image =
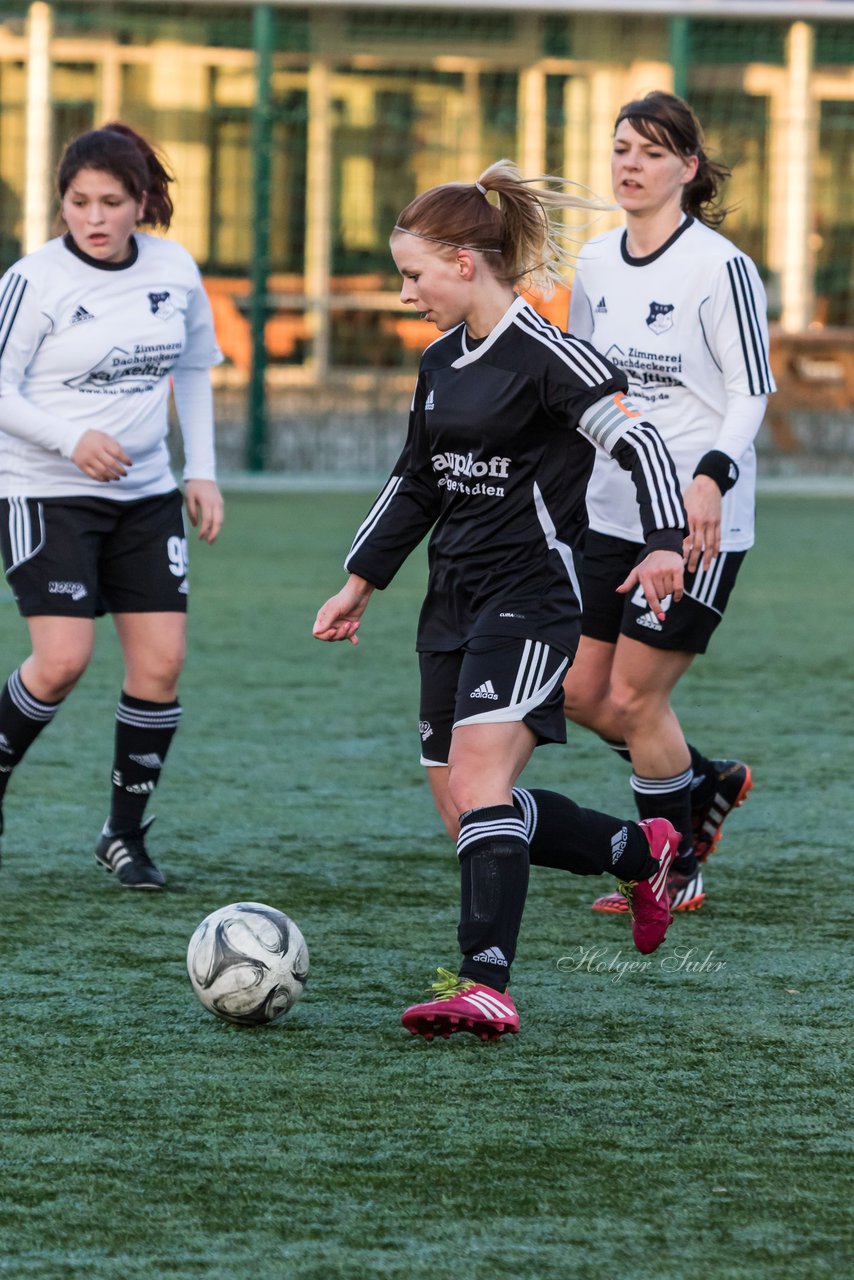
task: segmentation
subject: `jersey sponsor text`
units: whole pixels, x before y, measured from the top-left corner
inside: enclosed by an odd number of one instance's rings
[[[504,479],[508,478],[510,458],[494,456],[487,461],[475,461],[471,452],[464,455],[450,452],[432,455],[433,469],[440,472],[450,470],[454,476],[462,475],[469,477],[482,477],[487,475],[492,478]]]
[[[115,394],[152,390],[162,378],[168,374],[182,349],[182,342],[175,343],[135,345],[132,353],[116,346],[86,373],[65,381],[65,385],[84,392]]]

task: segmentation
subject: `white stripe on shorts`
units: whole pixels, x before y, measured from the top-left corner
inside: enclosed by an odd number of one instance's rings
[[[685,593],[722,616],[722,611],[715,606],[714,602],[727,556],[727,552],[722,552],[713,559],[707,570],[700,562],[690,589]]]
[[[11,497],[7,500],[9,504],[9,538],[12,557],[12,562],[9,568],[9,573],[39,553],[45,544],[44,508],[42,502],[34,502],[32,509],[27,498]],[[37,539],[34,546],[34,532]]]
[[[512,695],[508,705],[462,718],[453,724],[454,729],[462,725],[489,723],[518,722],[546,700],[562,677],[569,664],[565,656],[550,678],[545,679],[551,647],[542,642],[526,639],[524,645],[523,655],[518,667]]]

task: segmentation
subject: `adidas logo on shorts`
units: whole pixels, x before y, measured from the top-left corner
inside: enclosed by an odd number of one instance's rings
[[[642,626],[655,631],[662,631],[662,625],[653,612],[649,612],[641,616],[636,619],[637,625]]]
[[[476,689],[470,693],[470,698],[481,698],[491,700],[498,700],[498,695],[495,691],[491,680],[487,680]]]

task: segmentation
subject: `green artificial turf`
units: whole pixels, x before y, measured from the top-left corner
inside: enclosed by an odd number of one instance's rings
[[[662,950],[644,962],[632,949],[625,919],[592,916],[588,904],[608,883],[534,872],[513,984],[522,1032],[490,1046],[464,1034],[433,1044],[409,1038],[398,1023],[402,1008],[422,995],[436,965],[454,965],[457,885],[454,851],[439,827],[417,759],[417,669],[412,643],[424,572],[420,552],[370,608],[359,647],[318,645],[309,635],[316,608],[342,582],[341,557],[370,499],[366,494],[230,496],[220,544],[193,549],[190,654],[181,692],[186,714],[156,798],[151,850],[171,881],[167,895],[129,895],[93,864],[92,847],[104,817],[120,659],[105,619],[92,669],[13,779],[6,804],[0,945],[0,1275],[20,1280],[186,1280],[370,1280],[375,1277],[487,1280],[790,1280],[842,1276],[850,1102],[844,987],[851,822],[851,502],[763,498],[758,539],[711,651],[683,680],[676,701],[689,737],[709,753],[749,759],[756,790],[729,822],[710,868],[704,910],[676,920]],[[241,1029],[216,1021],[197,1004],[185,975],[185,946],[197,923],[216,906],[247,897],[280,906],[301,924],[313,965],[305,999],[277,1028]],[[631,814],[627,767],[588,735],[572,729],[568,746],[538,751],[524,782],[567,789],[579,802]],[[0,606],[3,675],[25,655],[23,626],[8,598]]]

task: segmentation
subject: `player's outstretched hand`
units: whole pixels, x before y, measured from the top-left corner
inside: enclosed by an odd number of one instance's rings
[[[636,566],[622,584],[616,590],[623,594],[630,592],[637,585],[641,586],[650,608],[660,621],[664,621],[665,615],[661,601],[671,594],[674,602],[681,600],[683,593],[684,568],[682,558],[677,551],[655,550]]]
[[[374,589],[373,585],[357,575],[351,575],[342,590],[326,602],[319,610],[313,628],[314,637],[323,641],[335,641],[348,640],[356,646],[359,642],[357,632],[364,612]]]
[[[708,569],[712,561],[719,554],[721,537],[721,517],[722,495],[717,483],[710,476],[698,475],[684,493],[684,502],[687,515],[689,532],[683,543],[683,556],[688,572],[696,571],[702,555],[703,569]]]
[[[186,482],[185,502],[188,515],[192,525],[198,529],[198,538],[210,544],[214,542],[222,527],[224,512],[224,504],[218,485],[213,480],[191,479]]]
[[[132,465],[132,460],[114,437],[106,433],[90,428],[82,434],[71,454],[71,460],[83,473],[96,480],[107,482],[120,479],[127,475],[127,468]]]

